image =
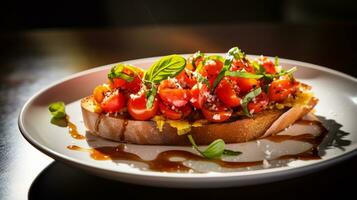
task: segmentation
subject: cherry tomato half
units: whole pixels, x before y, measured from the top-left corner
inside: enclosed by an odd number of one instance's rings
[[[266,73],[269,74],[273,74],[277,73],[275,67],[275,65],[269,58],[262,56],[259,59],[259,60],[262,64],[262,65],[264,68]]]
[[[172,105],[176,107],[180,107],[185,106],[188,102],[190,98],[190,95],[189,90],[185,89],[178,88],[174,81],[169,79],[161,82],[158,89],[161,100],[170,105]]]
[[[114,88],[119,88],[124,90],[130,94],[135,94],[140,90],[142,83],[141,79],[143,75],[143,71],[142,73],[141,69],[137,68],[137,72],[136,73],[131,69],[126,67],[126,68],[123,69],[123,73],[124,73],[134,78],[133,80],[129,82],[123,79],[119,78],[114,78],[111,82],[111,87]]]
[[[234,58],[232,65],[233,63],[233,65],[231,69],[233,71],[238,71],[244,69],[245,69],[245,71],[252,73],[254,73],[254,69],[253,66],[250,65],[242,60],[236,60]]]
[[[277,73],[275,67],[274,63],[270,61],[266,61],[268,62],[264,62],[263,65],[264,68],[266,73],[269,74],[273,74]]]
[[[176,78],[180,84],[183,88],[187,88],[191,89],[197,82],[195,79],[192,75],[193,72],[188,71],[184,70],[183,70],[180,74],[176,76]]]
[[[156,115],[158,111],[158,105],[159,103],[157,98],[156,97],[151,108],[147,108],[146,106],[147,102],[147,99],[144,93],[140,97],[136,98],[130,98],[128,102],[128,111],[129,113],[134,119],[139,120],[146,120],[150,119]]]
[[[234,84],[237,84],[239,88],[239,91],[243,94],[245,94],[249,92],[254,88],[259,87],[259,81],[257,79],[247,78],[235,77],[231,77],[232,81],[233,79]]]
[[[288,79],[277,79],[279,80],[274,80],[271,84],[269,88],[268,94],[271,101],[275,101],[277,102],[282,101],[288,97],[288,96],[296,91],[295,83]]]
[[[121,109],[125,107],[125,99],[123,94],[121,93],[116,93],[118,94],[113,94],[103,100],[100,105],[102,110],[105,112],[110,113],[119,112]]]
[[[269,99],[265,92],[263,92],[257,96],[254,100],[248,103],[248,109],[250,113],[257,113],[265,109],[269,102]]]
[[[212,86],[217,76],[221,70],[223,66],[223,63],[221,61],[217,60],[208,60],[205,64],[200,71],[200,72],[203,76],[207,77],[207,78]]]
[[[235,107],[240,105],[241,98],[238,97],[239,92],[238,90],[238,86],[234,87],[233,83],[231,82],[229,78],[225,77],[225,78],[221,80],[215,91],[217,96],[223,103],[229,107]]]
[[[182,119],[186,117],[190,114],[192,110],[190,106],[188,105],[178,108],[177,108],[173,106],[166,105],[166,104],[162,102],[161,101],[159,105],[161,113],[167,118],[173,120],[177,120]]]
[[[207,85],[203,84],[197,84],[190,90],[190,95],[191,97],[190,101],[193,106],[197,109],[201,109],[201,108],[205,102],[209,93],[209,91]]]
[[[231,117],[232,113],[232,110],[221,103],[219,102],[213,102],[215,103],[204,104],[206,105],[202,106],[202,112],[206,119],[211,122],[222,122],[227,120]]]

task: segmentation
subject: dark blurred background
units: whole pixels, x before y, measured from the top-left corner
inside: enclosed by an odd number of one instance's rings
[[[357,1],[351,0],[272,0],[268,1],[256,0],[246,0],[202,1],[196,0],[192,1],[188,0],[156,0],[152,1],[138,0],[64,1],[60,0],[38,1],[27,1],[13,0],[2,4],[0,8],[1,22],[1,28],[4,30],[20,30],[46,28],[84,28],[105,27],[153,25],[182,24],[243,23],[295,23],[304,24],[357,22]]]

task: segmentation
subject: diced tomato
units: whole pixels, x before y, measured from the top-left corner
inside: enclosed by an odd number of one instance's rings
[[[190,101],[193,106],[197,109],[201,109],[201,108],[205,102],[207,98],[207,94],[209,94],[209,91],[207,85],[203,84],[197,84],[190,90],[190,94],[191,98]]]
[[[269,99],[265,92],[261,92],[255,99],[248,103],[248,109],[250,113],[256,113],[260,112],[265,109],[269,102]]]
[[[135,72],[132,70],[128,68],[124,68],[122,72],[134,78],[133,80],[129,82],[123,79],[119,78],[114,78],[110,83],[112,84],[110,84],[113,89],[118,88],[125,90],[125,92],[129,93],[130,94],[136,94],[140,89],[142,85],[142,83],[141,79],[143,75],[143,71],[142,73],[141,69],[137,68],[137,72]]]
[[[176,76],[176,78],[180,84],[183,88],[187,88],[191,89],[197,82],[195,78],[191,75],[187,74],[190,73],[185,70],[183,70],[180,74]]]
[[[203,76],[207,77],[207,78],[212,86],[217,76],[221,70],[223,66],[223,63],[221,61],[217,60],[208,60],[205,64],[200,71],[200,72]]]
[[[203,106],[202,107],[202,112],[206,119],[211,122],[222,122],[227,120],[231,117],[232,113],[232,110],[221,103],[219,102],[215,102],[211,103],[207,103]]]
[[[187,104],[188,105],[178,108],[177,108],[173,106],[170,107],[170,106],[162,102],[160,102],[159,107],[162,114],[167,118],[172,120],[176,120],[183,119],[188,116],[191,112],[192,111],[191,107]]]
[[[249,92],[253,89],[257,87],[259,87],[259,81],[257,79],[247,78],[235,77],[231,77],[232,81],[233,79],[234,84],[237,84],[239,88],[240,93],[245,94]]]
[[[234,86],[229,78],[225,77],[225,78],[221,80],[215,91],[217,96],[223,103],[229,107],[235,107],[240,105],[241,98],[238,97],[239,91],[237,85],[235,88]]]
[[[139,120],[146,120],[150,119],[156,115],[158,111],[158,105],[159,103],[157,98],[156,97],[151,108],[147,108],[146,106],[147,102],[147,99],[144,93],[140,97],[136,98],[130,98],[128,102],[128,111],[129,113],[134,119]]]
[[[100,105],[102,110],[105,112],[110,113],[118,112],[123,108],[125,107],[125,99],[123,94],[119,92],[117,94],[113,94],[110,96],[106,98],[102,101]]]
[[[268,94],[271,101],[275,101],[278,102],[282,101],[288,97],[288,96],[296,91],[296,84],[290,80],[288,79],[277,79],[279,80],[274,80],[271,84],[269,88]]]
[[[233,62],[233,66],[231,67],[231,71],[238,71],[244,69],[245,69],[245,71],[252,73],[254,73],[254,69],[253,66],[252,66],[245,62],[241,60],[235,60],[234,58]]]
[[[159,89],[158,89],[161,100],[170,105],[177,106],[175,107],[180,107],[185,106],[188,102],[190,98],[190,95],[189,90],[185,89],[178,88],[178,87],[174,81],[170,79],[160,82]]]
[[[118,78],[114,78],[112,81],[111,87],[114,89],[117,88],[123,87],[126,83],[126,81],[122,79]]]
[[[269,74],[273,74],[277,73],[275,67],[274,63],[269,60],[270,61],[264,62],[262,66],[264,67],[266,73]]]
[[[265,70],[265,73],[269,74],[273,74],[277,73],[275,68],[275,64],[268,58],[264,56],[260,56],[258,60],[259,60]]]

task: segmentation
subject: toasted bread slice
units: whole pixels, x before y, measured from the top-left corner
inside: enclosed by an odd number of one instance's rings
[[[222,139],[227,143],[240,143],[277,133],[290,125],[308,113],[317,104],[317,99],[314,98],[309,101],[309,106],[295,106],[287,110],[271,109],[257,113],[251,118],[245,118],[230,122],[206,124],[198,127],[191,127],[190,133],[198,144],[203,145],[209,144],[216,139]],[[95,103],[93,98],[90,96],[81,100],[81,104],[84,123],[86,127],[92,134],[108,139],[116,141],[138,144],[169,145],[189,145],[186,135],[177,135],[177,129],[173,127],[168,123],[165,123],[160,131],[155,121],[144,121],[132,120],[122,117],[106,115],[95,112]]]

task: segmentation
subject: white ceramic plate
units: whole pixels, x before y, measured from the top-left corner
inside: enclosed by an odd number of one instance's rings
[[[310,173],[356,155],[357,143],[357,125],[356,121],[357,115],[357,79],[333,70],[306,63],[284,59],[280,59],[280,64],[289,68],[296,65],[299,71],[294,74],[299,80],[312,86],[315,94],[320,100],[316,108],[316,115],[321,116],[322,121],[330,131],[321,146],[319,153],[322,159],[306,161],[297,160],[293,161],[269,162],[262,166],[237,169],[223,169],[211,163],[187,161],[186,165],[192,165],[199,173],[166,173],[147,170],[145,165],[138,163],[122,161],[99,161],[91,159],[88,153],[75,151],[67,149],[68,145],[77,145],[85,148],[91,146],[116,145],[116,143],[104,140],[87,134],[87,140],[76,140],[69,135],[67,129],[55,126],[50,123],[51,116],[47,109],[50,103],[56,101],[65,101],[67,105],[66,110],[72,120],[78,127],[79,132],[85,133],[85,128],[82,121],[79,100],[90,94],[95,86],[106,81],[106,75],[111,65],[96,68],[75,74],[50,86],[33,96],[24,106],[19,117],[19,127],[23,135],[31,144],[44,153],[54,158],[97,175],[126,182],[155,186],[172,187],[219,187],[247,185],[280,180]],[[266,140],[227,145],[231,149],[241,150],[243,154],[238,157],[238,161],[249,161],[274,158],[280,155],[302,152],[310,148],[311,144],[297,141],[286,141],[282,143],[276,143]],[[192,151],[190,147],[151,146],[132,145],[128,144],[126,150],[138,154],[144,159],[153,159],[161,151],[171,149],[181,149]],[[158,57],[126,61],[127,63],[146,68],[150,66]]]

